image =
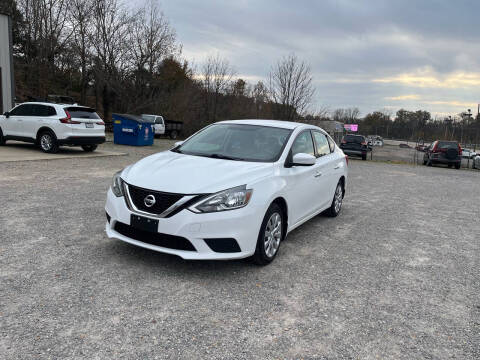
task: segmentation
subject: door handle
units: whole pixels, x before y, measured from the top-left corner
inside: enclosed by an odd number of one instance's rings
[[[313,176],[316,178],[321,176],[323,174],[319,172],[318,172]]]
[[[338,166],[334,167],[335,170],[340,168],[340,165],[336,165]]]

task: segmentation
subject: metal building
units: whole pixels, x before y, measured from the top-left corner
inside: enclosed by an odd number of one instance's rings
[[[0,114],[11,109],[14,105],[14,86],[13,63],[12,38],[11,19],[8,15],[0,13]]]

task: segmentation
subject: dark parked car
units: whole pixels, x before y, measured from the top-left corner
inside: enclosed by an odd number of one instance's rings
[[[366,160],[367,156],[367,152],[369,151],[366,138],[361,135],[353,135],[349,134],[344,136],[341,142],[340,147],[346,155],[354,155],[361,156],[362,160]]]
[[[455,166],[456,169],[460,169],[461,165],[462,155],[462,151],[461,147],[458,142],[450,141],[436,140],[425,150],[423,164],[426,165],[431,166],[434,164],[445,164],[449,167]]]

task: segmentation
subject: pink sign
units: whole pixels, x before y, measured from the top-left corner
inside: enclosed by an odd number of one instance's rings
[[[348,131],[357,132],[358,130],[358,124],[344,124],[344,129]]]

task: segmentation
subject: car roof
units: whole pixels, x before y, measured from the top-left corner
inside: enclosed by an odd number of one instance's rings
[[[308,124],[293,122],[277,120],[255,119],[242,119],[240,120],[230,120],[218,122],[219,123],[243,124],[250,125],[257,125],[264,126],[281,128],[290,129],[294,129],[301,126],[305,126]]]
[[[23,102],[18,104],[17,106],[22,105],[28,104],[37,105],[53,106],[55,107],[56,106],[64,108],[69,107],[88,108],[90,109],[90,107],[76,104],[65,104],[59,103],[45,102],[31,101],[29,102]]]

